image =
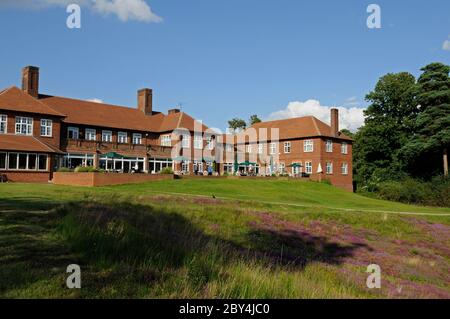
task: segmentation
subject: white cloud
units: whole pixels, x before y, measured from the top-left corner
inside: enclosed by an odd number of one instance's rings
[[[112,14],[117,16],[120,20],[125,22],[131,20],[143,22],[152,22],[157,23],[162,21],[163,19],[154,13],[145,0],[1,0],[0,7],[11,6],[27,9],[39,9],[54,6],[67,6],[68,4],[75,3],[88,8],[93,11],[104,15],[108,15]]]
[[[97,103],[103,103],[103,100],[102,99],[94,98],[93,99],[89,99],[86,101]]]
[[[284,119],[297,117],[310,116],[314,116],[326,123],[330,123],[330,110],[332,107],[321,105],[319,101],[311,99],[304,102],[296,101],[290,102],[286,108],[282,110],[274,112],[270,114],[268,120]],[[348,129],[352,131],[355,131],[364,124],[363,108],[354,106],[352,107],[337,107],[339,110],[340,129]]]
[[[443,50],[450,51],[450,40],[449,40],[445,40],[442,47]],[[449,39],[450,39],[450,35],[449,34]]]

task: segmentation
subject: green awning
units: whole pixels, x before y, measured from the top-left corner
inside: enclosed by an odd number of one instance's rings
[[[239,163],[239,166],[256,166],[256,163],[251,162],[247,161],[246,161],[242,163]]]
[[[299,168],[304,167],[300,164],[298,163],[293,163],[287,167],[291,167],[294,168]]]
[[[110,152],[102,155],[109,159],[119,159],[126,158],[126,157],[122,155],[115,152]]]
[[[181,156],[180,156],[173,158],[173,161],[180,162],[185,162],[190,160],[189,158]]]

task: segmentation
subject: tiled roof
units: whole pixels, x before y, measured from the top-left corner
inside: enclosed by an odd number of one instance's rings
[[[255,124],[251,128],[256,129],[256,133],[259,134],[259,129],[263,128],[267,128],[267,139],[271,141],[271,129],[279,128],[279,140],[283,140],[310,137],[334,137],[331,131],[331,126],[323,122],[312,116],[305,117],[302,117],[287,119],[263,122]],[[338,138],[351,141],[353,139],[340,132]],[[244,135],[249,132],[249,128],[242,133],[237,134],[237,138]],[[245,141],[249,141],[247,137]]]
[[[57,116],[63,116],[65,115],[57,111],[26,93],[14,86],[4,90],[0,92],[0,109],[10,110],[13,111],[33,113],[50,115]]]
[[[0,150],[7,151],[21,151],[32,152],[55,153],[63,153],[55,147],[49,145],[35,137],[31,136],[20,135],[8,134],[0,134]]]
[[[181,112],[166,115],[162,113],[155,112],[150,116],[145,115],[139,110],[135,108],[107,104],[68,98],[44,95],[40,95],[40,101],[66,115],[64,122],[68,123],[113,128],[151,132],[170,132],[179,127],[182,127],[190,130],[194,130],[194,119],[185,113]]]

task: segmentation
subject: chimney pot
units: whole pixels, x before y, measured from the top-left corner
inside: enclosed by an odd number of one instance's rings
[[[34,66],[27,66],[22,69],[22,90],[27,93],[36,98],[38,97],[39,91],[39,68]]]
[[[153,114],[152,105],[152,89],[146,88],[145,88],[138,91],[138,109],[142,112],[147,115],[151,115]]]
[[[339,110],[336,108],[332,108],[331,111],[331,133],[334,137],[338,137],[339,135]]]

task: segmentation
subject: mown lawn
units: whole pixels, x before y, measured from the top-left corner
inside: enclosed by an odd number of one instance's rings
[[[88,188],[30,184],[0,184],[0,297],[7,298],[186,298],[450,298],[450,209],[413,206],[372,199],[345,192],[321,183],[272,180],[192,180],[184,179],[143,184],[96,188]],[[379,291],[366,288],[366,267],[374,262],[382,268],[382,287]],[[66,289],[66,267],[70,264],[80,264],[82,271],[82,289]]]

